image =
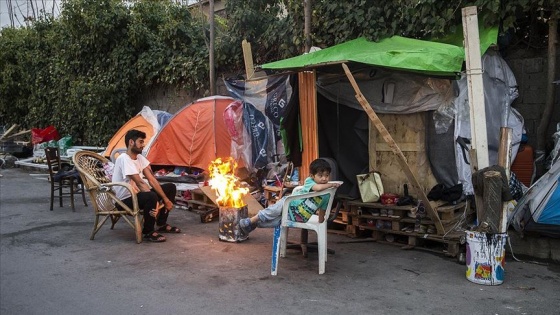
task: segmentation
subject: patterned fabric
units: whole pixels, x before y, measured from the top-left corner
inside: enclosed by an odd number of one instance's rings
[[[519,201],[523,195],[524,193],[523,185],[517,178],[514,172],[511,172],[510,175],[509,185],[511,194],[513,198],[517,201]]]
[[[316,213],[319,208],[325,210],[328,205],[329,199],[329,195],[325,194],[325,195],[318,196],[310,198],[301,199],[292,201],[289,206],[289,216],[290,220],[298,222],[307,222],[312,215]],[[305,194],[311,192],[312,187],[317,183],[310,177],[307,177],[304,183],[303,189],[299,190],[294,194]]]

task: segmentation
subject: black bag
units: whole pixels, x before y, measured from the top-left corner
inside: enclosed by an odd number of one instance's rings
[[[449,188],[445,188],[442,193],[442,195],[440,199],[448,202],[452,202],[460,199],[463,195],[463,188],[462,183],[456,185]]]
[[[427,195],[427,198],[430,200],[440,200],[442,196],[445,186],[442,184],[438,184],[434,186]]]
[[[451,187],[447,188],[442,184],[436,184],[430,191],[427,195],[429,200],[441,200],[445,201],[450,202],[456,201],[462,198],[463,194],[463,188],[462,184],[458,184]]]
[[[55,182],[59,182],[66,178],[70,177],[74,177],[75,180],[77,180],[77,182],[81,184],[81,179],[77,170],[75,169],[74,169],[67,171],[61,170],[56,173],[53,177],[53,179]]]

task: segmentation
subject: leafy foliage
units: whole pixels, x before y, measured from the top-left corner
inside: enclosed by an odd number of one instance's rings
[[[458,31],[462,27],[461,8],[469,6],[477,6],[479,10],[479,20],[487,26],[501,26],[503,33],[507,32],[520,40],[528,37],[535,38],[544,33],[540,29],[551,15],[559,15],[560,9],[556,0],[512,0],[508,1],[488,0],[465,1],[459,0],[442,1],[434,0],[397,0],[391,1],[357,0],[334,1],[326,0],[314,0],[312,4],[313,11],[311,36],[313,45],[327,47],[363,36],[374,41],[395,35],[416,38],[425,38],[438,37]],[[282,0],[272,1],[227,0],[230,26],[229,30],[231,38],[238,43],[245,38],[260,46],[252,51],[263,62],[295,56],[302,53],[303,39],[303,1]],[[239,18],[245,14],[252,16],[266,5],[275,8],[284,8],[287,16],[271,11],[266,23],[251,25],[248,30],[243,26],[250,26]]]
[[[43,127],[52,124],[63,134],[71,134],[76,142],[103,146],[122,123],[140,110],[136,106],[136,97],[140,91],[159,85],[170,85],[193,90],[203,89],[208,79],[207,50],[204,43],[204,35],[199,24],[192,21],[188,8],[169,1],[137,1],[131,4],[116,0],[68,0],[63,2],[61,14],[56,20],[46,17],[35,22],[31,27],[2,29],[0,39],[0,123],[18,123],[24,127]]]
[[[139,110],[136,99],[141,92],[162,85],[202,92],[208,88],[208,49],[209,25],[204,15],[192,15],[188,7],[173,0],[95,0],[63,0],[61,15],[55,19],[45,16],[23,28],[5,28],[0,31],[0,124],[16,123],[28,128],[54,124],[61,133],[73,135],[75,142],[103,146],[118,127]],[[406,0],[383,1],[365,0],[348,0],[342,1],[316,0],[312,2],[312,43],[316,46],[330,46],[362,36],[375,40],[394,35],[420,38],[435,37],[450,33],[461,27],[461,8],[475,4],[479,9],[479,19],[487,25],[501,25],[510,42],[521,43],[529,47],[541,48],[546,45],[546,22],[552,15],[559,16],[560,8],[555,0],[476,0],[472,1]],[[244,38],[251,42],[255,65],[302,54],[304,44],[304,9],[302,0],[225,0],[227,18],[216,16],[216,46],[215,57],[218,73],[240,71],[244,68],[241,43]]]

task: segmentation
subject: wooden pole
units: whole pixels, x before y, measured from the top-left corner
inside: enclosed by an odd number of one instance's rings
[[[9,129],[0,136],[0,140],[4,139],[6,137],[12,132],[15,131],[13,130],[19,126],[17,124],[13,124]]]
[[[513,130],[510,128],[502,127],[500,137],[500,145],[498,153],[498,165],[504,168],[509,184],[510,174],[510,169],[512,153],[512,138]],[[500,222],[498,232],[503,233],[507,232],[507,227],[509,215],[509,211],[508,202],[503,202],[502,207],[502,212],[500,218]]]
[[[216,90],[215,83],[216,85],[215,74],[215,61],[214,54],[215,34],[215,30],[214,21],[215,23],[214,14],[215,16],[214,7],[214,0],[209,0],[209,6],[210,32],[209,55],[209,63],[210,95],[216,95]]]
[[[472,148],[476,149],[476,154],[477,164],[480,170],[489,166],[487,134],[483,83],[479,33],[478,29],[477,6],[462,8],[462,14],[465,52],[467,83],[470,112],[471,140]]]
[[[420,184],[407,163],[406,158],[388,131],[370,105],[361,92],[352,74],[346,64],[343,63],[342,66],[346,74],[356,93],[356,98],[380,134],[387,143],[391,149],[396,155],[399,163],[408,180],[417,193],[418,197],[423,203],[428,215],[435,225],[439,235],[443,235],[445,231],[437,213],[433,208]]]
[[[311,14],[312,0],[304,0],[304,31],[305,49],[306,54],[310,51],[311,47]]]
[[[252,54],[251,49],[251,45],[245,38],[242,42],[242,48],[245,66],[246,76],[246,80],[248,80],[252,78],[254,74],[254,67]]]

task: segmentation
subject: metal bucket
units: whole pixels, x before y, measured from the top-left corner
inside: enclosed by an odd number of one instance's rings
[[[232,242],[240,242],[245,240],[249,237],[243,234],[240,228],[239,223],[240,219],[248,217],[248,206],[244,206],[240,208],[228,207],[219,207],[219,240],[223,241]]]
[[[503,283],[504,277],[505,253],[505,246],[507,238],[507,233],[497,234],[490,234],[471,231],[466,231],[467,246],[466,247],[466,278],[470,281],[478,284],[489,285],[499,285]]]

